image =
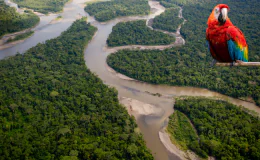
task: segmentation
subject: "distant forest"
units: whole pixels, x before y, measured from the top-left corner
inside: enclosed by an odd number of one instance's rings
[[[194,4],[199,2],[203,3],[204,2],[209,2],[214,0],[158,0],[160,3],[161,4],[165,7],[167,8],[171,8],[177,5],[180,6]]]
[[[24,53],[0,61],[0,152],[0,159],[12,160],[23,159],[42,159],[46,160],[55,159],[65,160],[90,159],[110,159],[117,160],[121,159],[148,160],[154,159],[146,147],[142,135],[133,131],[137,126],[134,117],[130,117],[124,107],[119,104],[116,90],[107,86],[98,78],[87,69],[83,56],[84,47],[92,38],[97,29],[89,24],[86,24],[86,18],[75,21],[72,26],[58,37],[52,40],[48,40],[43,44],[39,44]]]
[[[161,32],[152,30],[146,26],[146,20],[139,20],[137,21],[121,22],[114,26],[112,31],[107,40],[107,44],[111,47],[129,45],[166,45],[174,42],[175,41],[175,37],[174,36],[170,36]]]
[[[23,7],[33,9],[35,11],[40,12],[46,14],[49,12],[58,12],[62,11],[63,8],[65,3],[69,1],[70,0],[11,0],[16,3],[17,3],[19,7]]]
[[[15,8],[7,6],[5,3],[6,2],[1,1],[0,4],[0,38],[5,34],[17,32],[25,29],[30,28],[36,25],[39,21],[40,20],[39,17],[30,11],[26,11],[26,13],[21,14],[17,13]]]
[[[179,7],[177,8],[172,8],[168,9],[163,13],[160,15],[154,18],[153,22],[152,27],[156,29],[159,29],[172,32],[176,32],[179,25],[183,23],[184,19],[178,17],[180,8]]]
[[[183,4],[183,17],[188,21],[181,27],[181,33],[186,42],[184,46],[175,48],[167,49],[163,51],[154,50],[144,51],[126,50],[118,52],[109,56],[107,61],[109,65],[119,72],[136,79],[155,84],[163,84],[183,86],[190,86],[206,88],[227,95],[249,101],[253,101],[260,107],[260,67],[210,67],[210,65],[212,58],[206,45],[205,35],[205,31],[207,27],[206,23],[209,15],[216,4],[216,1],[211,1],[205,0],[192,3]],[[260,61],[260,42],[259,38],[260,30],[260,22],[259,18],[260,14],[260,1],[254,0],[249,1],[237,0],[226,0],[222,2],[229,5],[230,9],[229,16],[232,22],[242,30],[246,37],[249,47],[249,61]]]
[[[100,2],[89,4],[85,7],[85,11],[89,13],[90,15],[95,17],[96,20],[102,22],[107,21],[113,19],[117,17],[125,16],[138,15],[146,15],[150,12],[150,8],[148,4],[148,0],[111,0],[113,1],[101,2]]]

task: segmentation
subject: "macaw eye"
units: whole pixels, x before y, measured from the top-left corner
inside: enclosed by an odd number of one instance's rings
[[[217,14],[219,12],[219,8],[216,8],[215,11]]]

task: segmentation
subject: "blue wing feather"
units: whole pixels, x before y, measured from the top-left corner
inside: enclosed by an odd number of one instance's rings
[[[240,49],[238,45],[233,41],[231,40],[233,39],[231,39],[227,41],[229,53],[231,58],[233,61],[238,60],[246,62],[247,62],[249,61],[245,58],[244,54],[244,51]]]

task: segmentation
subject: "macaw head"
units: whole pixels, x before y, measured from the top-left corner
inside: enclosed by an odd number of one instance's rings
[[[208,23],[211,22],[218,22],[219,26],[220,25],[226,24],[225,23],[228,18],[228,13],[229,9],[228,5],[224,4],[217,4],[219,5],[215,6],[209,18]]]

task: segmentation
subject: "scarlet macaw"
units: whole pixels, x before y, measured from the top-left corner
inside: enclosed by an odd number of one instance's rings
[[[213,10],[211,14],[208,19],[208,27],[206,31],[206,37],[209,49],[212,56],[216,61],[223,62],[231,62],[233,63],[237,61],[241,61],[248,62],[248,46],[246,42],[246,40],[241,30],[232,24],[232,23],[228,17],[228,15],[229,7],[225,4],[218,4]]]

